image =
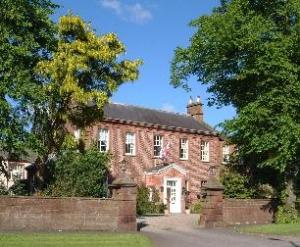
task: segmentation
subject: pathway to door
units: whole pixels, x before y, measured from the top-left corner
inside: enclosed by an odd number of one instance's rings
[[[197,225],[198,215],[174,214],[176,215],[140,218],[138,222],[143,222],[144,227],[140,231],[151,238],[155,247],[220,247],[218,246],[227,247],[300,247],[300,237],[265,237],[245,235],[236,233],[231,229],[202,229]]]

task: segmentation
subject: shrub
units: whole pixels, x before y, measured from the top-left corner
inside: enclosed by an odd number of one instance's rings
[[[159,191],[154,188],[152,188],[152,201],[148,200],[150,199],[150,189],[145,186],[146,185],[142,185],[138,187],[137,200],[137,214],[139,215],[156,214],[160,214],[164,212],[165,206],[164,204],[160,202]]]
[[[202,209],[202,205],[201,201],[199,201],[192,203],[192,204],[190,208],[190,213],[195,214],[200,214]]]
[[[28,196],[29,194],[28,188],[26,182],[19,179],[14,179],[14,183],[9,189],[9,193],[13,195],[22,196]]]
[[[224,187],[224,196],[228,198],[233,198],[246,199],[255,197],[255,190],[249,186],[248,178],[238,173],[238,172],[227,169],[221,174],[221,181]]]
[[[279,224],[280,224],[299,223],[300,221],[299,215],[294,205],[284,205],[278,207],[275,217],[275,222]]]
[[[274,189],[271,185],[267,184],[262,184],[258,186],[257,196],[260,198],[274,198],[276,194]]]
[[[92,148],[82,153],[74,150],[64,151],[57,159],[54,164],[53,179],[44,194],[52,196],[58,196],[67,197],[71,196],[84,197],[104,197],[107,193],[107,188],[106,181],[108,169],[109,155],[99,152],[97,148]]]
[[[5,186],[1,180],[0,183],[0,195],[9,195],[9,191],[8,190]]]

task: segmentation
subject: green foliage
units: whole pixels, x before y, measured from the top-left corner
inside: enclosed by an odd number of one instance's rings
[[[0,182],[0,195],[9,195],[9,192],[1,180]]]
[[[103,107],[119,86],[128,81],[135,81],[138,77],[138,69],[141,64],[141,60],[121,60],[120,56],[125,53],[125,46],[117,37],[114,33],[110,33],[102,35],[97,35],[90,25],[84,22],[80,17],[69,14],[60,18],[58,24],[58,44],[55,51],[50,58],[39,62],[35,71],[38,78],[43,81],[40,91],[43,96],[38,104],[33,105],[35,112],[35,119],[33,127],[33,132],[38,138],[37,146],[41,154],[42,162],[45,169],[47,163],[51,162],[51,158],[57,154],[66,142],[67,134],[66,125],[67,123],[79,128],[84,128],[94,122],[102,118],[103,111]]]
[[[261,184],[263,185],[259,185],[257,190],[257,194],[259,198],[273,198],[277,197],[276,191],[275,191],[273,187],[268,184]]]
[[[192,203],[191,207],[190,208],[190,213],[195,214],[200,214],[202,210],[203,206],[201,201],[199,200],[196,202]]]
[[[152,188],[152,201],[150,201],[150,189],[148,188],[144,185],[138,187],[137,200],[137,214],[140,215],[155,214],[159,214],[164,213],[165,206],[164,204],[160,202],[159,192],[154,188]]]
[[[276,223],[281,224],[299,223],[300,223],[300,219],[299,214],[295,207],[291,205],[285,205],[283,206],[279,206],[276,213],[275,218]]]
[[[97,36],[90,24],[86,24],[80,17],[71,15],[61,17],[57,25],[52,22],[50,17],[58,6],[54,4],[49,0],[2,0],[0,4],[0,106],[0,151],[6,151],[10,157],[16,157],[23,153],[29,147],[38,153],[37,167],[39,168],[38,181],[39,188],[43,189],[48,182],[53,160],[63,149],[72,144],[67,136],[66,123],[83,128],[102,117],[102,109],[104,105],[121,84],[128,81],[135,81],[138,76],[138,69],[141,64],[141,60],[123,60],[119,57],[125,53],[125,45],[112,33]]]
[[[0,151],[5,151],[13,158],[21,154],[25,149],[28,137],[28,125],[30,121],[31,113],[27,105],[39,95],[38,85],[41,83],[34,74],[35,67],[40,60],[48,57],[49,52],[53,50],[56,45],[54,24],[49,17],[57,6],[48,0],[38,0],[34,1],[24,0],[1,0],[0,5],[0,83]]]
[[[27,188],[26,182],[22,181],[21,180],[16,178],[15,180],[14,178],[14,183],[9,189],[9,193],[13,195],[20,196],[25,196],[29,195],[28,190],[28,186]]]
[[[92,148],[83,153],[71,150],[63,152],[54,163],[53,179],[45,193],[46,195],[62,197],[97,197],[97,198],[106,196],[107,192],[107,187],[106,182],[108,169],[109,155],[99,152],[97,148]]]
[[[288,180],[294,179],[299,169],[300,159],[300,79],[299,75],[300,65],[300,35],[299,31],[300,23],[300,4],[299,0],[279,1],[259,1],[237,0],[225,1],[209,15],[200,17],[190,23],[197,30],[191,39],[190,45],[186,48],[177,47],[172,64],[172,84],[176,87],[181,86],[188,88],[187,79],[192,75],[196,76],[200,82],[208,85],[208,91],[212,94],[209,103],[220,106],[231,105],[237,109],[237,116],[223,124],[224,132],[238,148],[238,161],[251,178],[251,182],[272,184],[279,191],[285,189]],[[267,176],[268,180],[262,176],[256,177],[259,173],[269,171]],[[254,181],[260,178],[265,181]]]
[[[253,198],[255,194],[255,190],[249,186],[249,179],[246,177],[235,171],[228,169],[222,173],[221,177],[221,181],[224,187],[224,196],[227,198],[238,198],[240,199]]]
[[[285,236],[283,235],[290,236],[295,236],[300,234],[300,225],[299,223],[297,224],[275,224],[257,225],[247,226],[237,227],[236,231],[237,230],[242,233],[247,233],[263,235],[268,234],[278,236]]]
[[[97,231],[99,232],[63,232],[65,233],[57,232],[39,232],[32,234],[25,233],[19,232],[2,232],[0,236],[1,246],[28,247],[39,247],[43,244],[40,243],[47,243],[47,247],[56,247],[60,246],[69,247],[88,247],[122,247],[126,246],[131,247],[153,247],[152,241],[149,238],[142,234],[136,233],[106,233]]]

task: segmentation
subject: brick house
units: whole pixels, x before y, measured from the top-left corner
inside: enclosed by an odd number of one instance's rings
[[[0,151],[0,155],[1,159],[0,160],[1,164],[0,181],[0,185],[4,186],[7,190],[8,189],[15,184],[15,179],[23,181],[27,181],[29,174],[28,169],[33,166],[31,165],[33,164],[36,157],[37,156],[32,153],[27,154],[29,155],[23,155],[17,159],[13,159],[5,152]]]
[[[148,187],[155,188],[159,191],[162,201],[170,206],[170,213],[179,213],[184,211],[186,199],[188,194],[189,200],[195,200],[201,189],[201,186],[207,182],[209,168],[220,166],[223,160],[222,153],[223,141],[216,131],[203,121],[203,116],[202,105],[199,97],[196,102],[190,101],[187,107],[187,114],[179,114],[133,106],[111,103],[106,105],[104,109],[104,116],[103,120],[85,129],[83,138],[87,146],[96,141],[101,152],[108,152],[112,154],[111,169],[112,178],[118,176],[122,166],[125,166],[126,170],[135,181],[139,184],[144,184]],[[72,129],[75,138],[81,138],[81,130]]]

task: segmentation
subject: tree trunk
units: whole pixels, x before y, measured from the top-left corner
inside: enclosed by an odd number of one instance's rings
[[[294,182],[292,178],[288,178],[290,179],[287,179],[287,188],[286,186],[287,198],[285,204],[288,206],[294,206],[296,201],[296,196],[294,192]]]

